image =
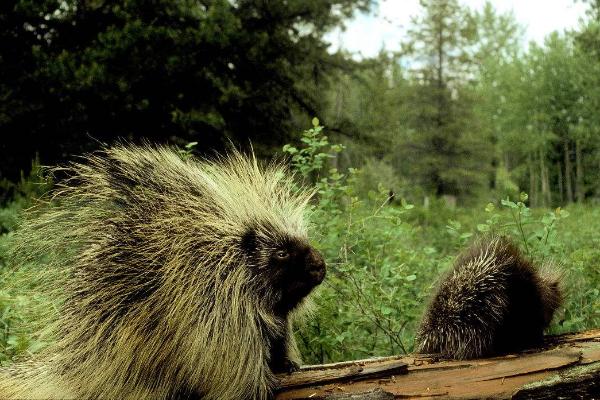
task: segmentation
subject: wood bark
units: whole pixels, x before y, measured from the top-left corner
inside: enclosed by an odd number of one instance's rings
[[[522,353],[484,359],[458,361],[454,360],[441,360],[432,355],[409,355],[356,361],[334,364],[304,367],[298,372],[279,376],[282,387],[276,398],[277,400],[316,399],[338,400],[345,399],[448,399],[554,399],[558,398],[581,399],[600,398],[600,329],[585,332],[547,337],[543,348],[530,350]]]
[[[537,189],[536,184],[536,177],[532,158],[531,154],[528,154],[527,165],[528,163],[529,177],[529,193],[530,203],[532,207],[538,206],[539,202],[538,201]]]
[[[572,174],[572,170],[570,158],[570,149],[569,145],[568,140],[565,139],[563,143],[564,158],[565,172],[564,176],[565,178],[565,183],[566,197],[568,202],[571,203],[573,202],[573,195]]]
[[[585,194],[584,183],[584,175],[582,157],[581,140],[576,140],[575,144],[576,168],[576,199],[578,203],[583,203]]]
[[[558,180],[559,196],[560,200],[560,204],[564,204],[564,194],[563,179],[562,168],[560,162],[557,162],[556,165]]]
[[[541,205],[545,207],[549,206],[551,203],[551,197],[548,173],[548,170],[545,164],[545,159],[544,154],[541,149],[539,150],[540,168],[541,195]]]

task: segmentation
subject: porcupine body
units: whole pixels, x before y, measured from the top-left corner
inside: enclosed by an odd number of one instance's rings
[[[62,298],[62,308],[52,327],[57,341],[32,361],[4,371],[0,377],[0,398],[172,399],[179,398],[228,399],[269,399],[277,382],[273,373],[292,368],[299,360],[290,327],[293,319],[306,304],[305,296],[322,281],[326,268],[322,258],[308,243],[304,211],[311,194],[297,190],[283,167],[273,164],[261,168],[255,159],[236,153],[213,161],[183,160],[175,151],[165,148],[119,146],[88,156],[82,161],[61,170],[70,176],[54,191],[55,206],[27,218],[14,237],[18,247],[12,252],[15,263],[27,263],[46,257],[46,268],[59,278],[47,286]]]
[[[461,359],[477,358],[513,352],[542,344],[544,330],[549,324],[555,311],[562,301],[560,278],[555,266],[545,265],[539,270],[521,254],[518,248],[505,237],[489,237],[477,241],[457,258],[452,269],[441,281],[424,315],[416,339],[416,350],[421,353],[439,353],[448,358]]]

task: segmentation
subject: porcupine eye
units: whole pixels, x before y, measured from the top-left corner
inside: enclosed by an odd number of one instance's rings
[[[286,261],[288,258],[289,260],[290,255],[288,251],[283,249],[280,249],[275,252],[275,258],[280,261]]]

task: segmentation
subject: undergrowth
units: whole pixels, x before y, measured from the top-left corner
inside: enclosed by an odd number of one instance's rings
[[[527,196],[524,192],[516,199],[506,198],[474,208],[451,208],[441,200],[429,201],[427,205],[412,204],[396,196],[389,198],[389,190],[381,185],[378,190],[364,191],[359,183],[361,171],[357,169],[339,170],[332,167],[343,146],[330,143],[316,118],[312,128],[303,133],[300,146],[286,145],[282,151],[289,156],[291,166],[304,185],[315,186],[317,194],[310,213],[313,243],[325,256],[328,266],[327,278],[316,292],[317,311],[296,333],[306,363],[319,363],[411,352],[417,323],[436,281],[451,265],[456,254],[478,235],[494,233],[510,236],[528,256],[538,262],[551,259],[560,264],[566,273],[567,300],[549,329],[552,334],[600,326],[600,267],[600,208],[589,206],[570,206],[568,212],[560,208],[553,210],[531,209],[527,206]],[[36,352],[48,342],[39,323],[48,313],[57,312],[52,299],[35,292],[37,275],[35,264],[14,271],[7,257],[12,232],[18,225],[19,214],[46,186],[38,184],[30,186],[23,180],[24,193],[0,210],[0,364],[6,364],[18,357]],[[193,144],[181,155],[189,157]]]

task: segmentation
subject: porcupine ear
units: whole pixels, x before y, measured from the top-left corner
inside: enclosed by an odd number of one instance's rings
[[[563,283],[565,279],[565,272],[555,264],[550,262],[548,262],[543,264],[539,270],[540,288],[540,294],[543,306],[544,319],[546,326],[551,322],[553,315],[563,302],[564,298],[564,287]]]
[[[247,254],[252,254],[256,250],[257,246],[257,236],[255,228],[251,227],[246,230],[241,239],[240,246],[243,252]]]

